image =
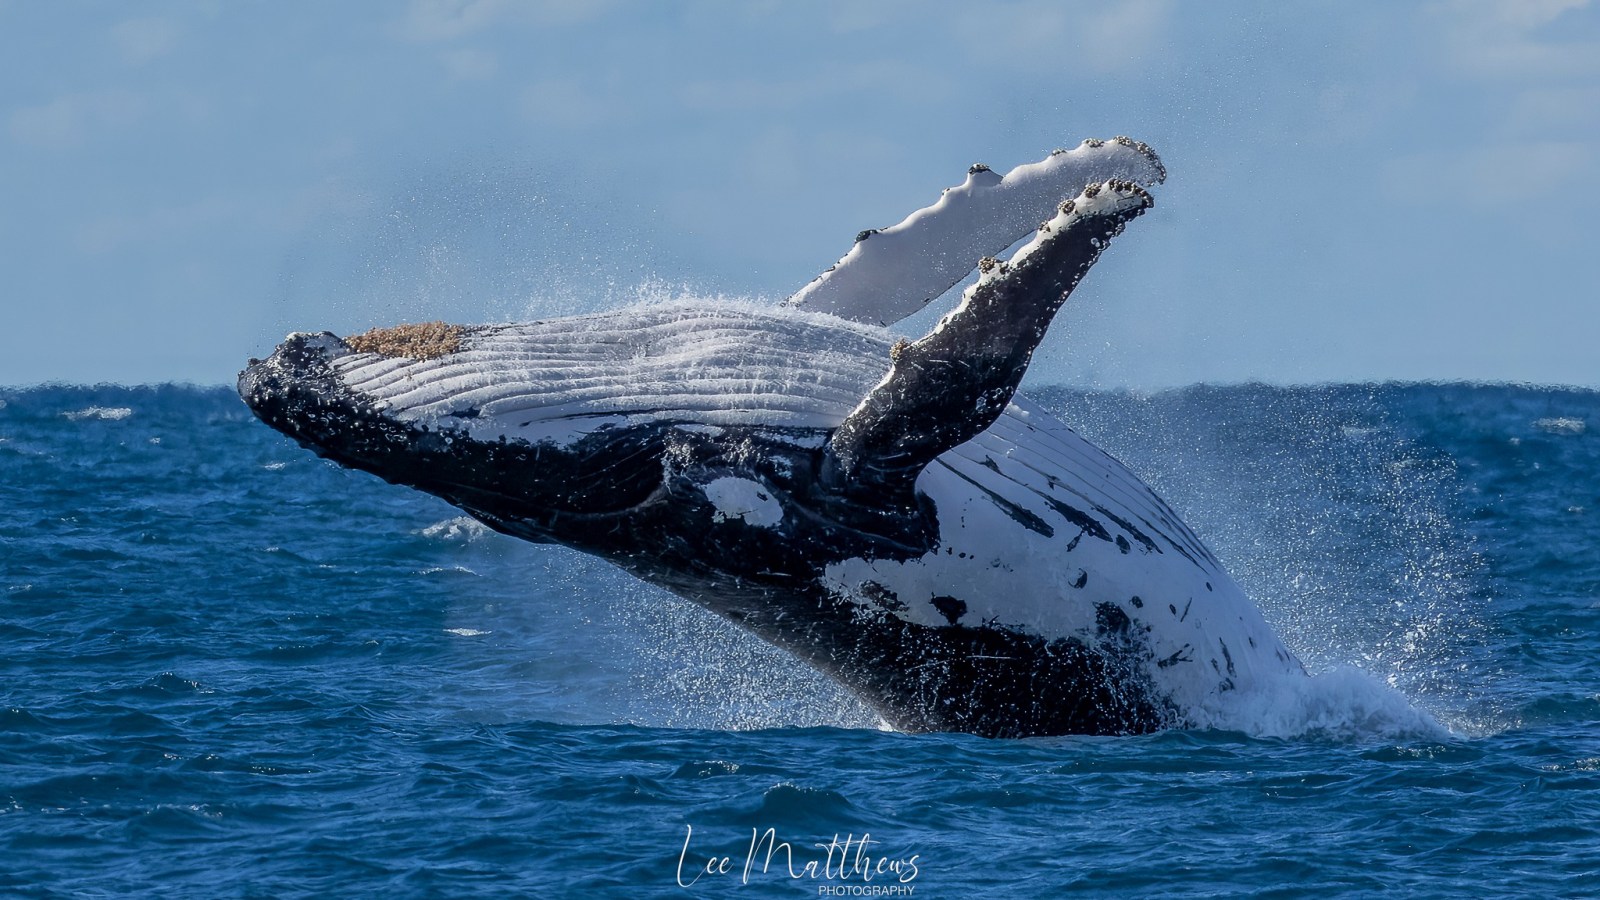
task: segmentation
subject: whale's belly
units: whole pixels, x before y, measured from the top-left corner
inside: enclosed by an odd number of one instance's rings
[[[930,626],[1000,627],[1049,639],[1074,638],[1089,646],[1123,643],[1139,656],[1154,686],[1187,713],[1204,713],[1235,691],[1251,690],[1280,675],[1301,673],[1301,667],[1209,550],[1152,490],[1119,462],[1019,395],[994,425],[974,439],[941,455],[919,477],[916,488],[936,504],[940,534],[934,551],[906,561],[851,559],[829,565],[825,578],[832,589],[865,605],[886,589],[898,599],[897,615]]]

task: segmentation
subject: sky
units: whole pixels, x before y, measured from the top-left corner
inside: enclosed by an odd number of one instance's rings
[[[1152,210],[1118,239],[1054,323],[1029,379],[1138,390],[1194,383],[1461,380],[1600,385],[1600,4],[1589,0],[1443,0],[1435,2],[1097,0],[724,2],[441,0],[405,2],[0,0],[0,384],[188,381],[229,384],[249,357],[265,355],[290,330],[356,331],[406,320],[497,321],[564,315],[681,293],[781,299],[840,257],[860,229],[891,225],[961,180],[975,161],[1002,171],[1088,138],[1126,134],[1154,145],[1171,173]],[[904,326],[927,328],[935,310]]]

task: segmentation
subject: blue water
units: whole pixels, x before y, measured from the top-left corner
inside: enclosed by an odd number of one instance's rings
[[[854,855],[815,846],[869,836],[868,865],[895,863],[869,883],[915,888],[911,896],[1373,896],[1600,896],[1600,393],[1459,385],[1195,388],[1149,396],[1044,390],[1032,394],[1145,475],[1208,540],[1318,677],[1244,731],[1016,741],[883,732],[866,710],[803,667],[682,603],[569,552],[493,536],[441,502],[320,461],[253,420],[229,390],[167,386],[0,390],[0,894],[24,896],[819,896],[819,889],[862,884]],[[783,866],[743,873],[753,829],[790,844],[799,878]],[[702,874],[708,857],[729,857],[728,871]]]

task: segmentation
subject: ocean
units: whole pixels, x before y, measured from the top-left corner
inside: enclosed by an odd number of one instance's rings
[[[1027,393],[1145,476],[1217,553],[1316,677],[1297,695],[1274,698],[1246,731],[1010,740],[888,732],[863,705],[804,666],[691,606],[576,553],[497,536],[439,500],[321,461],[255,420],[230,389],[170,386],[0,388],[0,895],[25,897],[580,896],[606,897],[997,896],[1600,896],[1600,391],[1465,384],[1197,387],[1147,394],[1034,388]]]

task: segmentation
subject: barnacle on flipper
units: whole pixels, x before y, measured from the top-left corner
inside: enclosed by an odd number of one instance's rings
[[[1164,182],[1167,176],[1167,172],[1159,157],[1149,145],[1142,141],[1119,135],[1113,138],[1112,142],[1132,149],[1146,157],[1157,171],[1157,182]]]

